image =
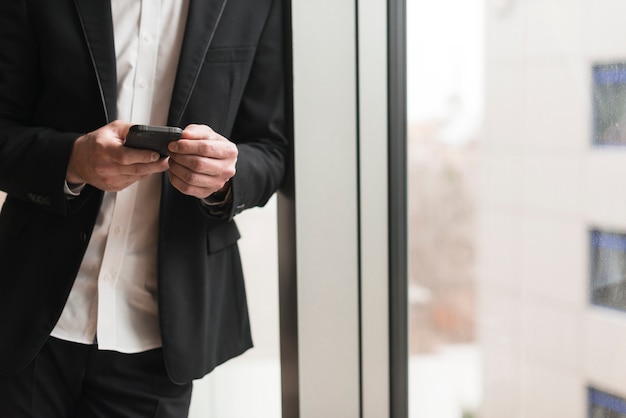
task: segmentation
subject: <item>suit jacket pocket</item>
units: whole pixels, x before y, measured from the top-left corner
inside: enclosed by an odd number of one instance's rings
[[[209,49],[204,58],[204,63],[185,111],[181,124],[194,123],[201,123],[209,125],[212,129],[229,138],[240,105],[240,101],[247,81],[249,72],[253,62],[256,49],[252,47],[235,47],[233,48],[219,48]]]
[[[237,241],[241,236],[234,221],[215,225],[210,228],[207,233],[207,245],[208,253],[214,253],[227,247],[237,242]]]
[[[256,49],[253,45],[249,47],[216,48],[212,49],[209,49],[205,57],[205,63],[231,63],[252,61]]]

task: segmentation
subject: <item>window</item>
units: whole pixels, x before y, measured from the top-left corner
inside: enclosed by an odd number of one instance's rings
[[[590,234],[591,246],[591,298],[593,304],[614,308],[622,310],[626,310],[626,299],[624,298],[626,287],[626,234],[596,230],[592,230]]]
[[[626,418],[626,400],[622,398],[603,392],[594,388],[589,388],[589,401],[590,407],[589,418]]]
[[[598,145],[626,145],[626,63],[620,62],[618,63],[595,65],[593,68],[593,80],[594,130],[594,143]]]

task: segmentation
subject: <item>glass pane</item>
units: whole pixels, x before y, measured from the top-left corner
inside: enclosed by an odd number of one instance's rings
[[[610,307],[626,311],[626,298],[624,298],[624,292],[626,288],[626,235],[624,234],[599,231],[594,230],[590,232],[591,244],[591,275],[590,279],[591,289],[591,297],[592,303],[602,306]]]
[[[410,418],[589,418],[621,417],[625,412],[606,400],[626,400],[626,363],[622,359],[626,346],[626,188],[626,44],[615,42],[626,34],[622,18],[626,4],[615,0],[439,0],[407,0],[409,236]]]
[[[621,62],[617,62],[611,64],[595,65],[593,69],[593,81],[594,85],[593,89],[594,121],[594,138],[595,144],[602,145],[626,145],[626,64]]]
[[[477,142],[482,122],[483,100],[482,77],[483,21],[481,0],[444,0],[433,2],[422,0],[407,0],[408,141],[409,237],[409,313],[410,334],[409,389],[410,416],[422,418],[468,418],[477,416],[481,400],[480,348],[476,339],[476,310]]]

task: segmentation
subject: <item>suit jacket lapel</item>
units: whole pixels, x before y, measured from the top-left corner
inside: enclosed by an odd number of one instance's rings
[[[88,47],[98,82],[105,115],[108,122],[117,119],[117,88],[116,65],[113,30],[110,2],[102,0],[74,0]]]
[[[169,123],[173,125],[179,125],[200,71],[206,54],[226,4],[228,0],[190,0],[187,22],[172,98],[169,115]],[[100,88],[101,97],[108,122],[117,118],[116,104],[117,96],[116,61],[110,2],[101,0],[74,0],[81,22]]]
[[[175,126],[179,125],[202,66],[206,54],[212,40],[226,4],[228,0],[190,0],[186,29],[180,56],[168,119],[170,124]]]

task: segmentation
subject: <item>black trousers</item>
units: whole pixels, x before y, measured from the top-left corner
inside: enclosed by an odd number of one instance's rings
[[[29,366],[17,375],[0,377],[0,416],[15,418],[182,418],[188,416],[192,384],[176,385],[167,377],[161,348],[137,354],[129,354],[100,350],[96,347],[50,338]]]

